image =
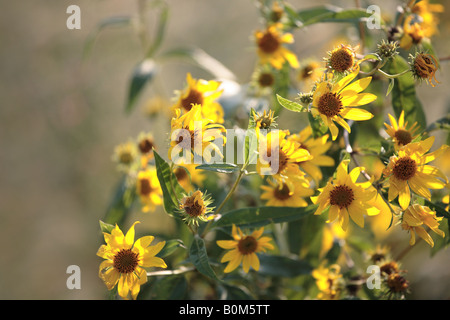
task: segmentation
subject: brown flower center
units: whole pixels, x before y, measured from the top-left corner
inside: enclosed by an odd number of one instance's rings
[[[400,129],[396,131],[394,135],[400,145],[405,145],[411,142],[412,140],[412,136],[410,132],[406,130],[404,130]]]
[[[421,53],[416,57],[414,61],[414,65],[415,73],[421,78],[426,79],[434,76],[435,73],[437,69],[435,64],[430,55],[428,55]]]
[[[238,241],[238,250],[239,250],[241,254],[245,255],[253,253],[256,251],[258,245],[257,241],[254,237],[250,236],[246,236],[246,237]]]
[[[393,173],[396,178],[400,180],[407,180],[413,177],[415,174],[417,170],[417,164],[414,160],[407,156],[398,159],[395,164],[393,168]]]
[[[340,207],[340,209],[349,207],[355,198],[354,199],[354,194],[353,190],[349,187],[345,185],[339,185],[334,187],[334,188],[330,193],[330,204],[332,205],[336,205]]]
[[[190,111],[192,107],[193,104],[198,104],[202,105],[204,100],[203,95],[202,93],[194,89],[190,89],[189,93],[187,97],[181,100],[181,104],[183,108],[187,111]]]
[[[146,178],[144,178],[139,180],[140,186],[140,193],[142,196],[146,196],[150,194],[151,193],[153,189],[150,183],[150,180]]]
[[[263,73],[259,75],[258,82],[261,87],[271,87],[274,83],[274,76],[270,73]]]
[[[126,152],[121,152],[119,155],[119,159],[120,163],[128,165],[128,164],[132,163],[134,159],[133,155],[129,152],[125,151]]]
[[[258,47],[264,52],[269,54],[273,53],[279,48],[280,44],[279,40],[270,32],[266,32],[261,39],[259,39],[258,43]]]
[[[278,187],[274,189],[274,197],[280,200],[285,200],[291,197],[290,190],[286,183],[283,183],[282,187],[280,188]]]
[[[318,112],[328,117],[332,117],[338,115],[343,108],[342,102],[341,101],[339,97],[336,93],[335,93],[328,92],[324,94],[319,98],[318,107]]]
[[[177,167],[174,171],[174,173],[177,179],[177,181],[183,181],[188,178],[188,173],[187,175],[186,169],[185,169],[181,167]]]
[[[125,273],[125,274],[129,273],[134,272],[137,266],[138,266],[139,258],[139,254],[134,252],[130,249],[123,249],[120,251],[114,256],[113,263],[114,268],[120,272],[121,273]]]
[[[197,138],[198,140],[198,130],[193,131],[186,128],[182,128],[184,129],[178,137],[177,144],[179,144],[181,148],[186,149],[194,149],[194,143]],[[189,136],[186,136],[188,132]]]
[[[310,65],[307,65],[302,69],[301,74],[301,79],[306,79],[310,77],[311,77],[312,73],[314,70],[314,66]]]
[[[389,275],[387,282],[388,287],[389,287],[392,292],[404,292],[408,289],[409,285],[409,282],[402,276],[399,274],[396,273]]]
[[[354,58],[353,54],[349,49],[345,48],[341,48],[336,50],[331,53],[331,56],[329,61],[331,68],[339,72],[343,72],[348,70],[353,67],[354,62]]]
[[[196,217],[200,216],[204,214],[206,209],[204,205],[203,205],[197,201],[196,201],[194,196],[190,196],[185,198],[182,207],[186,213],[187,214],[192,217]]]
[[[153,141],[149,140],[151,139],[146,138],[139,142],[138,146],[140,151],[144,154],[146,154],[151,151],[152,151],[153,145],[154,147]]]

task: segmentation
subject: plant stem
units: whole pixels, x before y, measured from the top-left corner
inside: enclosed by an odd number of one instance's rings
[[[396,74],[392,75],[385,72],[379,69],[376,71],[382,74],[386,77],[390,79],[394,79],[403,75],[411,71],[410,69],[404,70],[403,72]]]

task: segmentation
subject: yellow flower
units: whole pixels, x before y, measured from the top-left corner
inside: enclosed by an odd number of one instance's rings
[[[333,49],[332,51],[328,52],[328,57],[329,58],[325,59],[327,67],[331,70],[340,73],[355,71],[354,70],[358,65],[356,59],[356,51],[359,47],[357,46],[353,48],[348,45],[341,44],[341,45]]]
[[[395,151],[399,149],[399,148],[408,144],[415,139],[419,135],[415,134],[418,128],[416,122],[408,128],[408,122],[404,120],[404,111],[402,111],[397,124],[396,119],[392,115],[388,114],[390,121],[390,125],[385,123],[386,129],[386,133],[393,139]]]
[[[425,37],[430,37],[438,32],[437,26],[439,21],[438,17],[433,13],[442,13],[444,10],[444,6],[440,4],[430,4],[428,0],[423,0],[415,3],[412,9],[412,13],[417,15],[421,17],[421,21],[420,24],[423,30]]]
[[[447,195],[444,196],[441,200],[443,204],[447,204],[446,208],[444,209],[447,211],[449,211],[450,205],[449,206],[450,202],[450,194],[448,194],[450,189],[450,184],[448,183],[447,182],[445,189],[446,187]]]
[[[429,200],[431,199],[431,195],[429,189],[442,189],[448,181],[447,177],[437,168],[426,164],[441,156],[441,154],[449,147],[445,145],[441,146],[437,151],[427,153],[432,146],[435,139],[433,136],[423,141],[408,144],[399,150],[397,155],[392,156],[387,166],[384,170],[384,174],[389,180],[389,186],[388,199],[391,203],[398,195],[398,201],[401,208],[405,210],[409,206],[411,197],[410,189],[415,193]]]
[[[312,158],[309,152],[305,149],[301,148],[299,143],[286,139],[286,137],[290,132],[286,130],[274,130],[265,135],[259,135],[260,142],[259,145],[259,156],[257,162],[257,171],[262,175],[273,175],[276,180],[284,180],[292,176],[302,175],[297,163],[308,160]],[[272,148],[274,153],[272,155]]]
[[[261,195],[261,199],[267,200],[266,206],[304,207],[308,205],[304,198],[313,195],[314,191],[310,188],[309,181],[301,175],[296,178],[288,181],[282,182],[273,182],[272,180],[268,180],[268,185],[262,185],[261,187],[264,191]]]
[[[326,68],[321,67],[320,63],[313,59],[308,59],[301,62],[297,77],[299,82],[302,84],[302,90],[308,92],[312,89],[314,84],[321,79],[322,75]]]
[[[329,268],[325,267],[323,262],[320,266],[312,271],[312,276],[316,279],[316,284],[320,292],[317,297],[318,299],[323,300],[335,300],[339,299],[340,294],[342,290],[342,275],[340,272],[340,266],[336,264],[331,265]]]
[[[147,282],[147,274],[144,268],[153,267],[167,268],[166,263],[160,257],[155,257],[165,245],[164,241],[152,246],[149,244],[154,240],[154,236],[145,236],[140,238],[134,242],[135,233],[134,226],[140,221],[137,221],[130,227],[125,236],[116,224],[115,228],[110,233],[103,233],[106,244],[101,245],[96,255],[106,260],[100,264],[99,271],[99,276],[104,282],[110,291],[117,285],[118,295],[127,300],[130,294],[132,299],[136,299],[140,290],[140,286]]]
[[[321,180],[323,176],[320,168],[321,166],[328,167],[335,165],[334,159],[329,156],[325,155],[325,154],[330,148],[332,144],[328,139],[329,135],[324,135],[318,138],[314,138],[312,135],[312,130],[311,126],[307,126],[301,131],[297,134],[290,135],[287,139],[299,143],[301,148],[305,149],[312,155],[312,159],[302,161],[297,163],[301,169],[307,173],[310,176],[317,182]]]
[[[211,212],[213,208],[208,207],[212,202],[210,198],[202,193],[200,190],[196,190],[196,191],[185,196],[181,199],[179,211],[184,216],[183,220],[189,225],[198,225],[198,220],[206,222],[214,218],[214,215],[208,216],[206,215]]]
[[[154,158],[153,149],[155,146],[153,135],[152,133],[147,133],[141,132],[143,133],[140,133],[137,139],[137,145],[141,155],[141,167],[144,168],[148,165],[148,162]]]
[[[340,227],[338,223],[335,222],[324,225],[323,230],[321,249],[318,257],[324,257],[327,252],[332,248],[334,244],[338,241],[342,244],[342,240],[345,240],[350,233],[350,229],[345,231]]]
[[[183,152],[183,154],[178,160],[184,163],[188,164],[192,163],[193,154],[199,156],[207,162],[211,161],[214,152],[221,158],[223,158],[223,154],[217,145],[213,144],[215,139],[223,138],[223,144],[226,138],[221,135],[225,130],[223,126],[218,124],[214,124],[213,121],[202,116],[202,106],[196,103],[185,115],[180,115],[180,110],[176,110],[177,116],[171,120],[171,145],[169,149],[169,158],[171,161],[173,157]]]
[[[422,206],[418,204],[413,204],[406,209],[402,216],[401,223],[402,229],[410,231],[410,245],[415,245],[415,232],[432,247],[434,246],[434,241],[424,228],[426,226],[440,236],[445,237],[445,233],[439,229],[439,223],[444,217],[437,217],[435,212],[426,206]]]
[[[425,33],[421,25],[413,20],[415,15],[410,15],[405,19],[403,27],[403,34],[400,40],[399,46],[404,49],[407,50],[411,48],[413,44],[415,45],[420,43],[425,36]]]
[[[118,170],[124,172],[128,172],[134,164],[138,156],[138,151],[136,146],[133,141],[128,141],[128,142],[120,144],[115,147],[113,155],[112,160],[117,163]]]
[[[224,123],[224,112],[222,106],[216,101],[221,95],[223,90],[219,90],[221,83],[217,81],[208,81],[201,79],[196,79],[192,78],[191,74],[187,72],[186,82],[187,80],[187,87],[182,91],[177,93],[178,97],[177,102],[173,105],[172,110],[179,110],[184,113],[190,111],[194,105],[201,105],[201,112],[203,117],[209,119],[213,122],[218,123]]]
[[[319,196],[311,197],[312,202],[319,205],[314,215],[319,215],[329,208],[328,222],[332,222],[338,218],[340,225],[345,232],[348,226],[349,216],[360,227],[364,228],[364,215],[366,214],[370,216],[378,214],[381,211],[369,202],[373,200],[377,194],[376,190],[372,187],[371,182],[359,183],[356,182],[361,172],[364,168],[358,167],[354,168],[349,174],[348,169],[349,160],[343,160],[337,168],[336,179],[329,181],[325,187],[318,189],[320,192]]]
[[[228,264],[224,270],[225,274],[231,272],[237,268],[242,262],[244,271],[247,273],[251,267],[258,272],[260,265],[259,259],[256,253],[266,251],[266,249],[273,250],[274,248],[270,242],[271,238],[265,236],[261,237],[264,231],[264,227],[254,231],[249,235],[244,234],[241,229],[233,225],[232,228],[232,234],[233,240],[220,240],[216,242],[218,246],[229,251],[222,257],[221,262],[228,262]]]
[[[199,187],[203,186],[203,182],[206,178],[202,170],[198,170],[195,168],[199,165],[195,164],[178,164],[174,169],[174,173],[176,177],[178,182],[181,186],[186,192],[190,192],[194,190],[194,185],[199,186]]]
[[[160,184],[157,175],[155,167],[150,167],[145,170],[141,170],[138,174],[137,179],[137,193],[140,198],[142,205],[142,211],[145,212],[154,211],[158,205],[162,205],[162,192]]]
[[[350,127],[344,119],[348,119],[357,121],[368,120],[374,116],[371,113],[365,110],[355,107],[364,105],[372,102],[378,99],[376,95],[369,93],[359,93],[367,88],[371,81],[372,77],[366,77],[349,84],[359,73],[359,66],[355,71],[333,84],[326,81],[320,82],[314,92],[311,111],[314,116],[319,115],[330,130],[334,141],[338,135],[338,129],[334,122],[339,124],[350,133]]]
[[[288,33],[282,34],[281,31],[282,24],[276,23],[267,28],[265,31],[259,31],[255,32],[255,36],[258,47],[258,54],[260,59],[260,63],[263,64],[270,63],[275,69],[281,69],[286,60],[292,68],[298,68],[299,64],[296,55],[282,45],[285,43],[293,43],[294,41],[292,34]]]

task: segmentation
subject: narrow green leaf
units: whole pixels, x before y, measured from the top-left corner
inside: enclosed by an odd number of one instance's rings
[[[163,159],[160,156],[155,150],[154,152],[155,160],[155,164],[157,172],[157,176],[160,183],[163,195],[163,200],[165,212],[171,215],[175,215],[178,208],[178,199],[181,199],[184,190],[179,184],[175,175],[171,170],[169,164]]]
[[[167,24],[169,12],[168,6],[164,5],[159,16],[159,19],[155,38],[146,55],[147,58],[151,58],[156,52],[160,47],[164,36]]]
[[[234,224],[240,226],[263,226],[272,223],[277,223],[293,221],[311,214],[316,210],[317,206],[315,205],[311,205],[306,207],[252,207],[237,209],[224,214],[217,220],[213,223],[212,227],[224,227],[231,226]]]
[[[99,222],[101,231],[103,232],[101,233],[109,233],[110,235],[111,231],[115,228],[115,225],[106,223],[100,220]]]
[[[157,71],[157,66],[153,59],[146,59],[137,65],[133,71],[131,78],[128,92],[128,96],[126,106],[126,110],[129,114],[136,104],[137,99],[142,91],[145,85],[153,79]]]
[[[258,141],[255,129],[256,129],[256,125],[254,115],[255,117],[256,113],[253,108],[250,111],[249,117],[249,121],[247,129],[245,138],[244,151],[244,164],[249,164],[247,163],[253,164],[254,160],[255,160],[257,155]]]
[[[292,101],[288,99],[284,98],[277,94],[276,96],[278,101],[280,104],[282,106],[287,109],[291,111],[298,112],[302,112],[306,111],[306,107],[305,107],[298,103]]]
[[[302,23],[302,27],[318,23],[326,23],[330,22],[334,23],[349,22],[356,22],[364,18],[372,17],[372,14],[363,9],[356,8],[350,9],[344,9],[333,6],[320,6],[313,8],[309,9],[300,11],[297,13],[298,17]]]
[[[236,172],[240,170],[240,167],[234,164],[230,163],[215,163],[211,164],[202,164],[196,167],[196,169],[206,170],[221,173],[231,173]]]
[[[432,123],[426,128],[426,132],[429,132],[427,133],[437,130],[441,130],[443,129],[448,131],[449,129],[450,131],[450,115],[447,115],[437,120]]]
[[[97,26],[89,35],[85,44],[83,51],[83,58],[86,58],[90,52],[95,41],[99,35],[102,30],[108,27],[117,26],[127,26],[131,24],[132,20],[132,18],[127,16],[119,16],[115,17],[109,17],[101,21]]]
[[[189,251],[189,258],[191,262],[196,268],[199,272],[208,277],[214,280],[221,281],[217,277],[209,262],[208,254],[207,253],[205,243],[203,239],[197,235],[195,235]]]
[[[191,48],[181,48],[173,49],[169,51],[163,53],[157,58],[162,59],[174,58],[181,59],[186,59],[190,62],[208,72],[216,78],[221,79],[236,80],[236,75],[226,67],[219,61],[201,49],[196,47]]]
[[[395,83],[394,79],[389,79],[389,84],[386,94],[387,97],[392,90],[395,84]]]
[[[179,248],[185,248],[183,241],[178,239],[170,239],[172,240],[167,240],[164,247],[163,248],[157,255],[159,257],[163,258],[168,256],[171,254]]]

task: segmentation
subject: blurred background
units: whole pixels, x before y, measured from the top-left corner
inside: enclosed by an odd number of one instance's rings
[[[168,63],[159,70],[158,80],[141,96],[135,111],[126,116],[124,109],[131,72],[144,55],[141,43],[133,25],[105,28],[93,42],[88,54],[84,56],[86,43],[100,22],[112,16],[136,16],[138,10],[137,1],[105,0],[62,0],[49,2],[44,0],[3,1],[0,13],[1,72],[0,141],[0,299],[105,299],[106,288],[97,275],[100,258],[95,255],[102,242],[98,222],[104,215],[120,176],[111,158],[115,146],[145,131],[153,131],[158,145],[166,143],[166,118],[149,119],[146,101],[158,93],[167,98],[174,97],[173,91],[182,88],[188,71],[196,78],[209,76],[201,70],[184,63]],[[162,49],[194,45],[200,47],[235,73],[238,83],[249,82],[256,60],[255,48],[251,40],[254,31],[262,26],[258,10],[253,0],[168,0],[170,12]],[[426,243],[419,243],[401,264],[407,270],[414,299],[450,299],[450,253],[443,249],[431,259]],[[293,50],[300,59],[315,56],[320,59],[335,45],[333,41],[342,35],[345,25],[319,24],[296,32]],[[435,89],[423,84],[417,88],[430,123],[447,113],[450,102],[450,62],[445,62],[437,74],[439,84]],[[439,57],[450,57],[450,2],[442,2],[446,7],[446,12],[440,15],[440,34],[432,39]],[[147,229],[170,228],[170,220],[159,210],[150,216],[136,213],[136,218],[145,221]],[[81,8],[81,30],[66,29],[67,6],[75,4]],[[81,290],[69,290],[66,286],[68,265],[78,265],[81,269]],[[292,6],[299,9],[331,2],[319,0],[292,1]],[[372,1],[361,5],[378,4],[384,10],[392,12],[398,3],[394,1]],[[335,6],[354,7],[354,1],[331,1]],[[404,232],[399,237],[403,248],[408,245],[409,236]],[[149,14],[149,28],[154,28],[153,16]],[[350,38],[357,36],[356,30],[344,35]]]

